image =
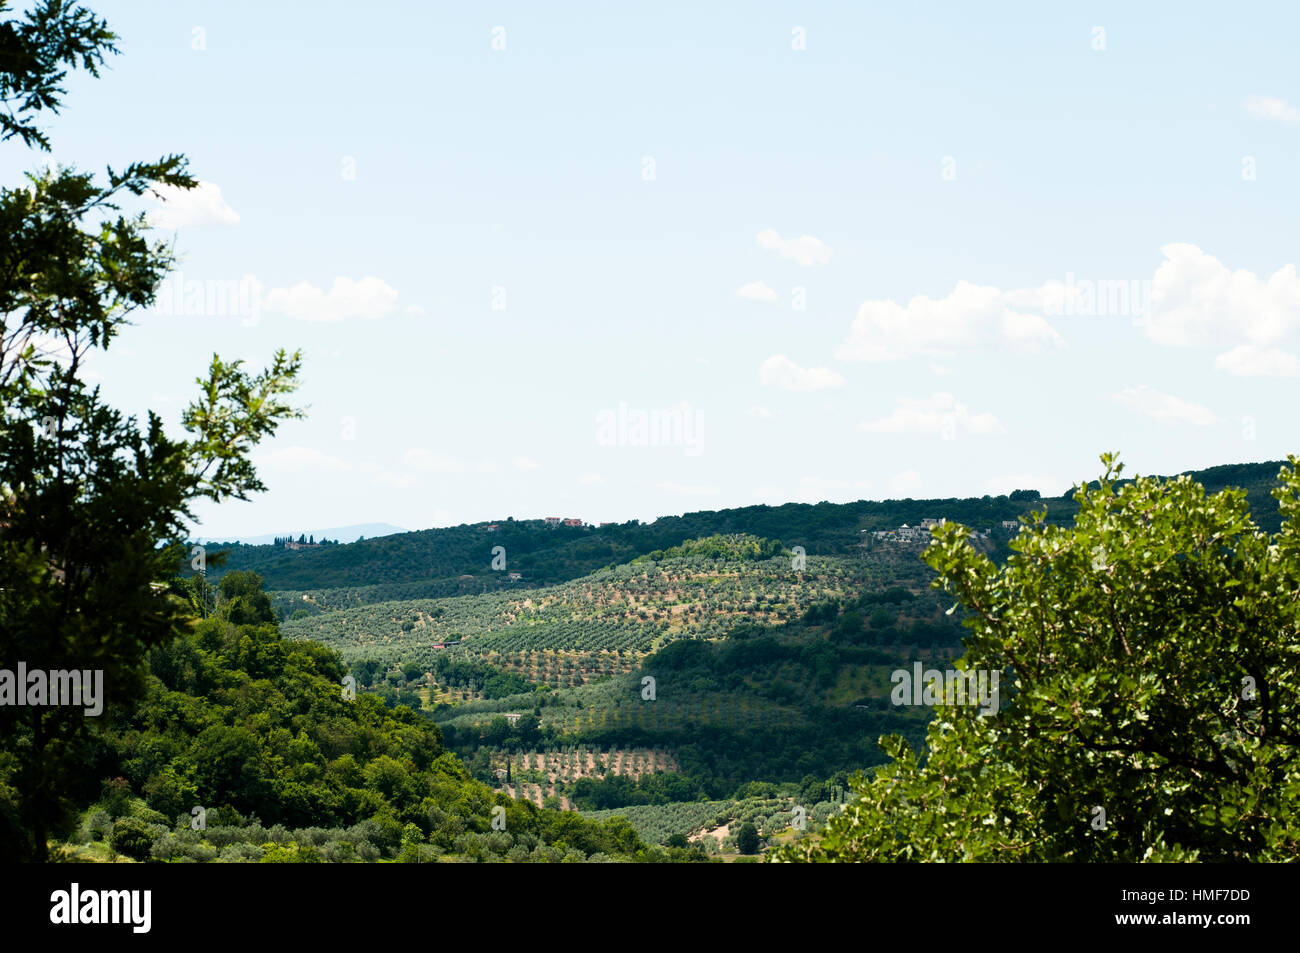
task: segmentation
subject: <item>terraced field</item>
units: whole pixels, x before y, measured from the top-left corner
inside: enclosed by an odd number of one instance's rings
[[[816,602],[850,596],[869,588],[908,584],[922,590],[929,572],[914,554],[909,562],[892,553],[876,558],[808,557],[805,570],[793,571],[789,557],[746,564],[688,558],[620,566],[561,585],[522,591],[365,605],[286,622],[283,627],[288,638],[311,638],[339,649],[348,660],[367,655],[387,664],[412,661],[427,668],[436,652],[479,658],[541,684],[567,688],[606,675],[629,671],[637,659],[678,638],[717,639],[739,623],[781,625],[800,615]],[[892,571],[882,575],[879,564],[889,565]]]

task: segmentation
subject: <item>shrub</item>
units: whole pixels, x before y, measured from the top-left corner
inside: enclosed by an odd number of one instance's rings
[[[147,823],[135,818],[119,818],[113,825],[110,842],[114,850],[121,854],[141,861],[150,857],[151,849],[157,834]]]

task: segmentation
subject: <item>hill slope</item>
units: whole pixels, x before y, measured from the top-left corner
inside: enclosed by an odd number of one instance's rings
[[[632,522],[595,528],[552,526],[541,520],[513,520],[404,533],[353,543],[296,551],[265,545],[208,546],[211,578],[230,570],[247,569],[260,573],[269,590],[322,593],[329,607],[418,598],[436,598],[511,588],[510,573],[519,573],[523,585],[540,586],[568,581],[658,550],[666,550],[689,539],[745,533],[804,548],[810,556],[848,555],[856,552],[864,532],[917,524],[924,518],[946,518],[981,530],[1046,506],[1051,521],[1070,524],[1077,507],[1069,495],[1054,499],[995,497],[930,500],[895,500],[875,502],[764,505],[663,517],[650,524]],[[1282,462],[1220,466],[1187,474],[1213,492],[1230,485],[1246,488],[1255,519],[1267,530],[1277,529],[1276,503],[1269,495]],[[505,571],[493,571],[494,546],[505,548]],[[224,552],[224,565],[212,554]]]

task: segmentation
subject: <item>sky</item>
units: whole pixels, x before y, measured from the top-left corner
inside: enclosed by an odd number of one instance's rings
[[[1293,63],[1300,8],[1278,2],[1240,12],[1196,3],[996,4],[733,3],[729,4],[92,2],[118,34],[120,52],[97,79],[73,74],[61,114],[42,123],[55,145],[49,157],[9,144],[0,153],[0,182],[48,161],[94,170],[183,152],[201,188],[141,202],[163,237],[173,236],[183,262],[155,305],[87,365],[109,401],[133,414],[159,413],[173,433],[213,353],[262,368],[277,348],[303,350],[302,421],[289,421],[254,454],[268,491],[250,501],[198,506],[196,534],[210,539],[381,521],[411,529],[547,515],[613,522],[760,503],[975,496],[1028,488],[1055,495],[1101,472],[1100,453],[1117,450],[1131,475],[1282,458],[1297,447],[1296,398],[1300,375],[1300,231],[1300,75]]]

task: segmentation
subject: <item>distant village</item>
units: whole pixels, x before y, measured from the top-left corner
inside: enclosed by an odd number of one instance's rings
[[[562,526],[590,529],[618,525],[613,522],[602,522],[596,524],[589,523],[580,518],[545,517],[544,521],[546,525],[554,527]],[[481,527],[488,532],[497,532],[500,528],[500,524],[492,523]]]
[[[290,537],[283,538],[276,537],[272,545],[282,545],[285,550],[300,550],[320,548],[327,545],[338,545],[338,540],[323,539],[317,542],[313,536],[300,535],[296,541]]]

